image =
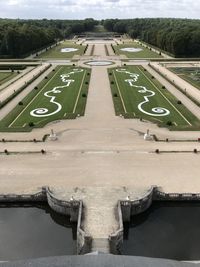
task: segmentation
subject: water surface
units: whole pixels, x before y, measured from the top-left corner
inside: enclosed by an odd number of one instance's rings
[[[47,205],[42,204],[32,207],[18,207],[10,206],[4,207],[0,206],[0,261],[24,259],[31,258],[51,256],[66,255],[75,254],[76,250],[76,226],[70,224],[69,217],[56,213]]]
[[[182,203],[178,202],[170,203],[172,202],[154,202],[150,209],[139,215],[133,216],[130,224],[125,225],[124,241],[123,250],[123,254],[130,255],[164,258],[180,260],[200,260],[200,203],[195,203],[187,202]]]

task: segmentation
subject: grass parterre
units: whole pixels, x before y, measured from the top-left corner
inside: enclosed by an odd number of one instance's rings
[[[122,114],[126,118],[139,118],[151,121],[163,127],[167,127],[172,130],[188,130],[199,129],[200,123],[198,119],[177,99],[163,86],[141,66],[128,66],[124,67],[114,68],[108,70],[116,116]]]
[[[64,66],[59,66],[37,86],[23,99],[18,104],[0,123],[0,129],[4,131],[29,131],[35,127],[42,127],[52,121],[63,119],[72,119],[84,115],[87,97],[90,75],[90,70],[85,68],[80,68]]]

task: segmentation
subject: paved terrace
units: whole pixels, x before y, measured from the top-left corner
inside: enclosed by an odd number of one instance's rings
[[[112,101],[106,67],[93,67],[85,116],[72,121],[65,121],[53,123],[42,129],[36,130],[30,133],[16,134],[10,134],[1,133],[0,138],[20,139],[27,139],[40,138],[53,128],[58,135],[58,141],[48,141],[44,143],[0,143],[0,151],[7,150],[21,153],[8,155],[0,154],[0,193],[27,193],[32,192],[46,185],[50,186],[62,196],[67,193],[68,188],[77,187],[85,188],[84,194],[80,193],[78,197],[83,199],[86,217],[85,222],[85,229],[97,239],[106,237],[119,227],[114,217],[114,210],[118,199],[127,197],[127,193],[121,188],[134,188],[133,199],[153,185],[160,186],[166,192],[200,192],[200,184],[199,179],[200,175],[199,160],[200,155],[192,152],[194,148],[200,149],[200,144],[196,142],[163,142],[159,143],[152,141],[143,141],[143,135],[149,128],[151,133],[155,134],[162,138],[197,139],[200,134],[196,132],[170,132],[166,129],[160,129],[154,124],[137,120],[126,120],[115,116]],[[95,47],[95,53],[101,57],[105,57],[104,45],[98,43]],[[154,154],[156,148],[169,153]],[[36,153],[42,149],[46,150],[47,154]],[[171,151],[180,151],[177,154]],[[60,188],[67,190],[61,192]]]
[[[0,138],[4,138],[13,140],[20,139],[30,140],[34,138],[41,138],[53,128],[58,136],[58,140],[54,142],[50,141],[43,143],[32,143],[28,142],[24,143],[17,142],[5,143],[0,143],[0,151],[7,149],[11,151],[23,152],[22,154],[8,156],[1,154],[1,166],[0,173],[1,190],[7,192],[18,190],[24,190],[45,185],[55,185],[60,184],[77,186],[82,185],[94,186],[105,185],[122,185],[149,186],[153,184],[161,186],[167,191],[171,192],[182,191],[188,192],[199,191],[200,186],[198,179],[200,173],[199,164],[199,154],[192,153],[194,148],[200,149],[200,144],[196,142],[156,142],[152,141],[148,142],[143,140],[143,134],[150,128],[150,133],[155,134],[160,138],[178,139],[182,140],[187,139],[192,140],[196,139],[200,136],[199,132],[171,132],[166,129],[160,129],[154,124],[137,120],[126,120],[115,116],[112,101],[106,67],[93,67],[85,116],[75,120],[65,121],[50,124],[44,128],[35,130],[30,133],[1,133]],[[101,43],[95,47],[97,53],[103,56],[105,52]],[[29,154],[23,155],[24,152],[35,152],[39,151],[44,148],[47,152],[45,155],[37,154]],[[170,152],[157,155],[153,152],[157,149]],[[185,153],[170,153],[173,151],[182,151]]]

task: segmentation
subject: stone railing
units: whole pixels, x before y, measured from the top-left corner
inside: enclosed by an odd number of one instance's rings
[[[16,205],[30,203],[34,203],[38,202],[47,201],[50,207],[55,211],[62,214],[70,216],[71,221],[77,222],[77,254],[85,254],[91,252],[92,246],[92,238],[89,234],[84,231],[82,226],[84,222],[84,209],[82,200],[73,200],[66,201],[61,199],[57,199],[49,187],[43,187],[38,193],[32,194],[6,194],[8,195],[2,194],[0,196],[0,204],[9,203],[15,203]],[[200,201],[200,193],[166,193],[161,191],[161,188],[154,186],[152,186],[147,192],[144,196],[136,200],[119,200],[116,206],[115,211],[116,220],[118,221],[118,230],[110,235],[109,238],[110,252],[114,254],[119,254],[122,252],[123,236],[123,222],[129,222],[132,215],[135,215],[145,211],[150,207],[153,201]]]
[[[153,199],[157,201],[199,201],[200,199],[200,193],[168,193],[162,192],[157,189],[154,192],[154,194]]]
[[[70,221],[75,222],[79,221],[78,220],[79,209],[80,205],[80,201],[74,200],[66,201],[59,199],[58,199],[53,196],[53,192],[51,191],[49,187],[46,188],[47,199],[49,206],[55,211],[61,214],[70,216]]]
[[[53,196],[53,192],[51,191],[49,187],[46,190],[47,196],[47,200],[50,207],[55,211],[61,214],[67,215],[70,216],[70,221],[75,222],[77,222],[77,254],[85,254],[90,252],[91,251],[91,247],[92,237],[85,233],[85,232],[81,227],[81,225],[83,217],[83,204],[81,200],[74,200],[66,201],[58,199]]]
[[[120,201],[121,205],[123,221],[128,222],[130,221],[130,217],[133,215],[139,214],[139,213],[143,212],[150,207],[154,198],[154,193],[157,187],[156,186],[152,186],[144,196],[139,199],[131,201],[132,200],[122,200]]]
[[[116,254],[121,254],[122,250],[123,238],[123,233],[124,229],[123,226],[123,222],[129,222],[131,218],[132,215],[138,214],[144,211],[150,207],[154,198],[154,193],[157,187],[153,186],[152,186],[148,192],[141,198],[133,201],[129,200],[122,200],[118,202],[117,209],[117,219],[119,223],[119,228],[115,233],[110,235],[109,240],[110,238],[110,247],[111,253]]]
[[[92,238],[90,235],[86,234],[86,232],[82,229],[81,225],[83,218],[84,214],[83,213],[83,203],[84,202],[80,201],[79,210],[77,226],[77,254],[85,254],[91,252]]]
[[[27,202],[36,202],[47,201],[46,193],[46,189],[45,188],[41,188],[43,189],[39,192],[34,194],[0,194],[0,203],[11,202],[15,202],[17,203],[22,202],[20,203]]]
[[[121,250],[123,242],[123,229],[124,231],[123,224],[123,219],[121,206],[121,202],[119,201],[118,200],[117,208],[116,217],[119,223],[119,229],[114,233],[109,236],[110,246],[110,252],[113,254],[121,254]]]

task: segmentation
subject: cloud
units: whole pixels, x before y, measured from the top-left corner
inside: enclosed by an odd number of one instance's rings
[[[112,18],[124,18],[147,17],[174,17],[199,18],[200,8],[198,1],[190,0],[119,0],[51,0],[9,0],[5,1],[1,1],[0,17],[17,18],[46,18],[74,19],[82,19],[88,17],[93,17],[97,19]]]

